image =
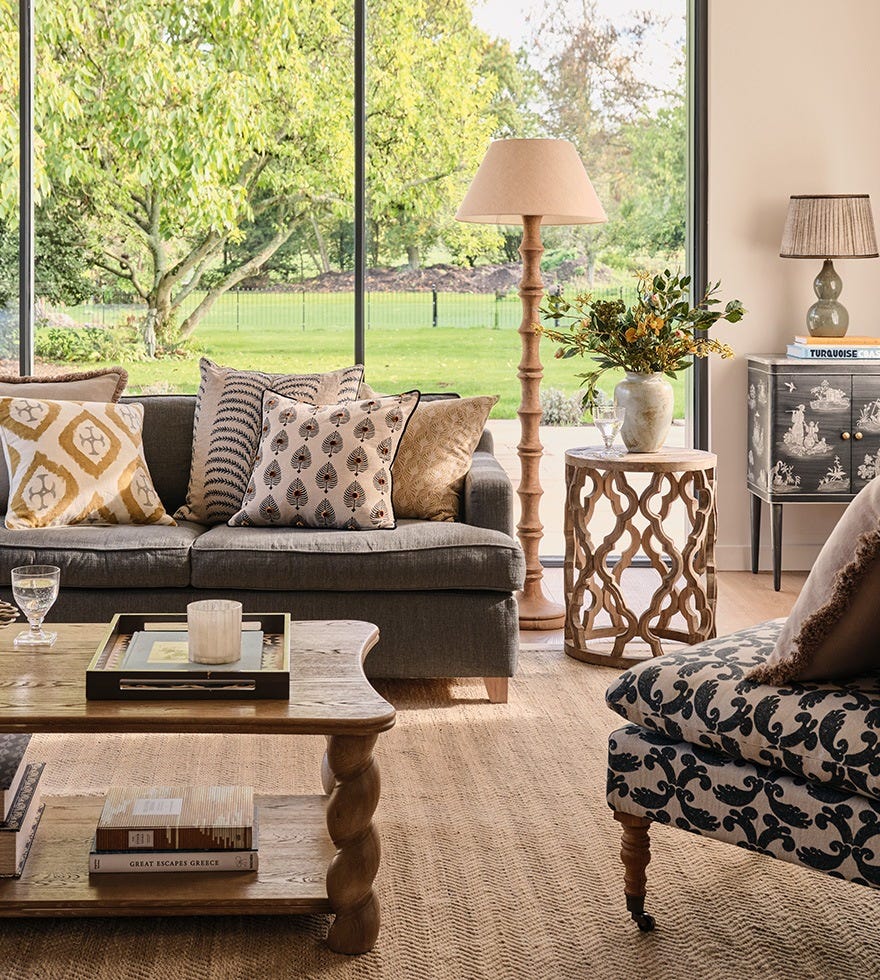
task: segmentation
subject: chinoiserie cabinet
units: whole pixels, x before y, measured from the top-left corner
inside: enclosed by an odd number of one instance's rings
[[[780,590],[782,539],[782,506],[789,503],[848,502],[880,470],[880,361],[803,361],[782,356],[750,356],[748,360],[748,452],[747,485],[751,495],[751,571],[758,572],[761,513],[761,501],[770,503],[774,588]]]

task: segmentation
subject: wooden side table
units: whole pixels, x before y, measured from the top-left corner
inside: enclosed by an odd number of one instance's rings
[[[716,529],[715,454],[689,449],[671,449],[652,454],[628,454],[608,460],[598,450],[585,448],[565,452],[567,497],[565,516],[565,653],[578,660],[615,667],[629,667],[636,658],[624,656],[626,645],[635,638],[646,642],[653,656],[662,655],[661,638],[692,644],[715,637],[716,588],[714,551]],[[627,605],[621,586],[622,573],[641,550],[662,579],[646,610],[639,615]],[[609,499],[617,523],[597,547],[590,536],[590,522],[602,497]],[[680,550],[663,526],[675,500],[682,501],[690,526],[684,548]],[[630,485],[629,474],[650,473],[648,485],[640,494]],[[614,638],[608,653],[589,648],[590,641]],[[596,617],[604,609],[610,617],[611,626],[596,626]],[[672,622],[677,613],[683,618],[686,629],[675,628]],[[612,570],[607,563],[612,553],[621,555]]]

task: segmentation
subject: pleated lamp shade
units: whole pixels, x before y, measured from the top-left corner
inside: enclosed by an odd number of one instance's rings
[[[864,195],[804,195],[791,197],[780,252],[781,257],[830,259],[839,258],[873,258],[879,256],[869,195]]]
[[[544,225],[592,224],[606,222],[607,218],[575,147],[568,140],[552,139],[506,139],[492,142],[456,215],[456,220],[487,224],[522,224],[523,216],[542,216]]]

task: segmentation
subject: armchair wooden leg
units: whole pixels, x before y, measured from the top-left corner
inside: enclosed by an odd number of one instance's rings
[[[614,811],[614,817],[622,826],[621,857],[624,867],[625,894],[627,910],[642,932],[652,931],[655,926],[654,917],[644,911],[646,891],[646,868],[650,860],[650,843],[649,834],[650,820],[625,813]]]
[[[508,677],[484,677],[483,679],[487,692],[488,698],[491,703],[508,703]]]

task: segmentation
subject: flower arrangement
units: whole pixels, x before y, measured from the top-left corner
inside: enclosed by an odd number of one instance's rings
[[[580,376],[585,389],[584,404],[591,405],[597,401],[599,379],[609,369],[618,368],[644,375],[661,372],[671,378],[690,366],[694,357],[707,357],[715,352],[725,359],[735,356],[728,345],[701,335],[719,321],[738,322],[746,312],[740,300],[730,300],[723,309],[711,309],[721,302],[715,298],[721,283],[710,283],[699,305],[691,308],[688,295],[691,278],[665,271],[661,274],[638,273],[638,301],[630,308],[621,300],[594,300],[590,293],[580,293],[570,301],[561,294],[549,294],[540,311],[553,325],[536,324],[536,331],[559,345],[555,357],[591,356],[597,364],[596,369]]]

